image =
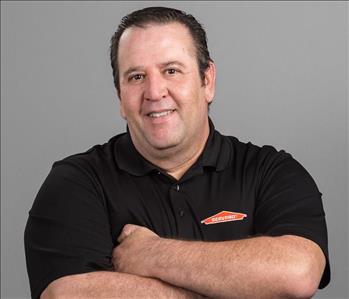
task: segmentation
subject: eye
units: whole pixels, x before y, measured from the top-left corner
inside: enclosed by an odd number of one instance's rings
[[[133,75],[129,77],[129,81],[139,81],[143,79],[144,79],[145,76],[142,74],[136,74],[134,75]]]
[[[178,72],[177,70],[173,68],[168,68],[170,69],[166,69],[166,73],[170,75],[172,75]]]

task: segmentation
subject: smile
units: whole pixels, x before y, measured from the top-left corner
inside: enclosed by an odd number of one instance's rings
[[[159,112],[152,112],[146,115],[150,116],[148,117],[156,118],[163,117],[168,115],[174,112],[176,110],[174,109],[170,109],[172,110],[167,110]]]

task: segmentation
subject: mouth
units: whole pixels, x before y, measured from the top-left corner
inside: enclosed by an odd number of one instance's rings
[[[158,118],[163,117],[169,115],[175,111],[175,109],[168,109],[170,110],[166,110],[158,112],[151,112],[146,115],[152,118]]]

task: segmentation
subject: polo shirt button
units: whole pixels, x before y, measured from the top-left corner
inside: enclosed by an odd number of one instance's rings
[[[185,212],[182,210],[179,211],[179,216],[182,217],[184,216]]]

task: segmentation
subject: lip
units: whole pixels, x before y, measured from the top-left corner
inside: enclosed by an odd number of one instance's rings
[[[158,114],[163,113],[168,111],[172,111],[171,112],[170,114],[174,112],[176,109],[171,109],[171,108],[169,109],[153,110],[150,111],[145,114],[146,116],[150,116],[150,114],[154,113]]]
[[[161,124],[167,122],[175,115],[176,111],[176,109],[163,109],[159,110],[154,110],[149,112],[145,115],[147,120],[151,122],[153,124]],[[157,117],[151,116],[150,115],[154,113],[159,114],[167,112],[169,111],[171,112]]]

